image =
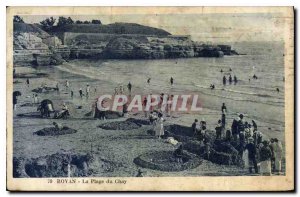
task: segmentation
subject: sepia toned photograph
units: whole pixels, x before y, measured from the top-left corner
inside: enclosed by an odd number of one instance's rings
[[[35,191],[278,191],[294,190],[294,7],[30,7],[7,7],[7,180],[8,190]],[[267,180],[268,186],[263,186]]]

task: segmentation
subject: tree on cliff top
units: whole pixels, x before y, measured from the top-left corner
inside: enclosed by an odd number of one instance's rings
[[[74,24],[74,22],[70,17],[66,18],[61,16],[62,17],[59,17],[57,25],[58,27],[62,27],[66,25],[73,24]]]
[[[24,22],[23,18],[17,15],[16,14],[13,18],[13,22],[20,23],[24,23]]]
[[[100,20],[92,20],[91,23],[94,24],[102,24]]]
[[[83,22],[79,20],[75,21],[75,24],[83,24]]]
[[[43,30],[48,31],[52,29],[55,23],[56,19],[55,19],[53,17],[47,18],[39,23],[41,24]]]

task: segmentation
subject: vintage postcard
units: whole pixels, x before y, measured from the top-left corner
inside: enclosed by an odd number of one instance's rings
[[[294,7],[7,7],[7,189],[11,191],[294,191],[294,16]]]

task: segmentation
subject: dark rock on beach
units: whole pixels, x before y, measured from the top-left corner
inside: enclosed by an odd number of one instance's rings
[[[44,136],[56,136],[61,135],[72,134],[77,132],[77,130],[72,129],[68,127],[64,126],[62,129],[58,129],[54,127],[45,128],[38,131],[34,132],[35,135]]]

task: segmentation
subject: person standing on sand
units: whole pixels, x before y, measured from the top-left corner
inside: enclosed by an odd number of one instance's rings
[[[253,138],[249,138],[249,143],[246,145],[245,150],[249,151],[248,152],[248,163],[244,164],[249,168],[249,173],[252,173],[252,169],[254,166],[255,173],[258,173],[258,170],[256,156],[256,147],[254,143],[252,142],[254,142]]]
[[[157,118],[156,113],[155,113],[152,111],[151,111],[149,116],[149,120],[152,126],[152,131],[155,131],[155,134],[157,137],[156,133],[156,129],[155,128],[156,126],[156,122]]]
[[[226,76],[223,76],[223,85],[226,85],[226,80],[227,82]]]
[[[216,139],[221,139],[222,135],[222,129],[221,120],[218,120],[218,123],[216,127],[215,126],[216,135]]]
[[[229,79],[229,84],[232,84],[232,76],[230,74]]]
[[[123,94],[124,90],[124,89],[123,85],[120,85],[119,89],[119,93],[122,94]]]
[[[27,78],[26,81],[27,87],[29,87],[30,83],[29,78]]]
[[[227,142],[231,142],[231,135],[232,137],[231,132],[230,130],[226,130],[225,135],[225,139]]]
[[[86,97],[88,100],[89,96],[90,88],[89,84],[87,84],[86,91]]]
[[[253,119],[252,121],[253,129],[255,131],[257,131],[257,127],[258,128],[256,123]]]
[[[234,74],[234,85],[236,85],[238,81],[236,76]]]
[[[222,131],[223,129],[225,132],[226,123],[226,117],[224,113],[222,115],[221,121],[222,125],[221,123],[222,127]]]
[[[105,115],[106,117],[105,110],[104,101],[102,101],[100,105],[99,113],[100,117],[100,120],[105,120],[106,119]]]
[[[57,81],[56,85],[56,89],[58,93],[59,91],[59,83]]]
[[[279,141],[276,137],[274,140],[274,149],[275,165],[275,172],[280,173],[281,171],[281,162],[283,154],[283,150],[281,142],[279,142]]]
[[[145,115],[146,119],[148,117],[148,113],[145,109],[147,104],[147,97],[145,97],[142,104],[144,108]]]
[[[164,137],[164,121],[165,121],[162,114],[160,112],[158,116],[159,117],[159,121],[160,127],[158,139],[159,138],[160,139],[163,135]]]
[[[79,92],[81,98],[81,100],[83,96],[83,92],[81,88],[80,87]]]
[[[227,108],[225,104],[226,103],[222,103],[222,105],[221,110],[222,114],[226,114],[227,112]]]
[[[36,94],[33,95],[34,104],[39,103],[38,99],[38,95]]]
[[[233,137],[234,141],[237,142],[238,138],[238,131],[237,120],[235,119],[233,119],[232,126],[231,125],[231,130]]]
[[[65,83],[66,89],[67,91],[69,87],[69,81],[67,79]]]
[[[171,117],[172,111],[172,100],[173,102],[174,95],[170,95],[169,97],[168,95],[167,102],[167,113],[169,117]]]
[[[196,134],[196,128],[198,123],[198,119],[195,119],[191,127],[192,129],[192,131],[195,137]]]
[[[260,149],[260,169],[261,175],[266,175],[270,176],[271,174],[271,161],[272,153],[268,144],[268,141],[263,141],[263,145]]]
[[[171,86],[173,86],[174,80],[172,76],[170,79]]]
[[[129,82],[127,86],[129,93],[130,94],[131,94],[132,84]]]

